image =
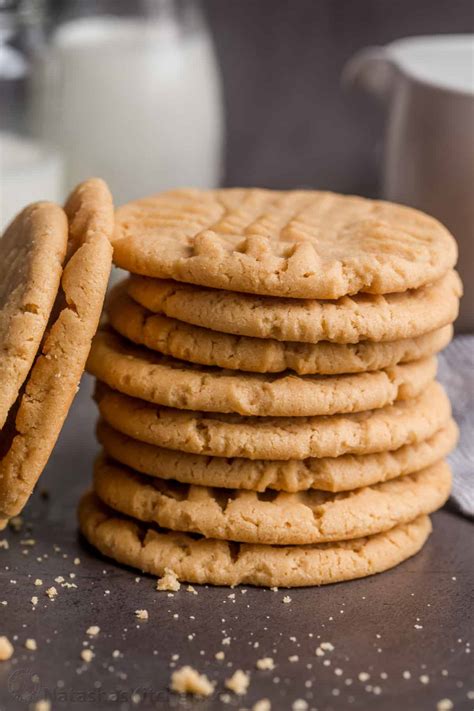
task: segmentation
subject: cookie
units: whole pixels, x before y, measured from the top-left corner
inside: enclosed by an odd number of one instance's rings
[[[96,390],[95,397],[102,417],[113,428],[137,440],[162,447],[191,453],[223,457],[242,457],[250,459],[305,459],[311,457],[337,457],[344,454],[365,454],[395,450],[407,444],[418,443],[430,437],[448,422],[451,414],[450,402],[440,384],[433,382],[417,397],[374,411],[330,416],[287,418],[257,418],[179,410],[161,407],[124,395],[101,384]]]
[[[113,228],[113,208],[111,196],[103,180],[92,179],[77,187],[67,201],[65,208],[69,223],[70,242],[68,248],[69,257],[61,277],[61,287],[43,343],[32,367],[14,417],[9,418],[1,444],[0,461],[0,517],[7,518],[18,514],[26,502],[51,453],[77,389],[84,369],[92,338],[97,328],[111,267],[112,253],[110,238]]]
[[[432,530],[429,516],[422,516],[407,524],[401,524],[388,531],[369,537],[350,541],[287,547],[255,544],[241,544],[197,537],[193,535],[160,530],[134,521],[109,509],[91,492],[81,498],[78,514],[80,528],[86,539],[104,555],[120,563],[157,576],[162,576],[167,568],[172,569],[179,579],[190,583],[233,586],[243,584],[274,587],[296,587],[327,584],[363,577],[384,571],[415,555],[423,546]]]
[[[9,225],[0,240],[0,430],[4,425],[9,411],[16,400],[20,390],[27,377],[43,338],[58,290],[67,247],[68,235],[67,217],[59,206],[46,202],[40,202],[26,207]]]
[[[172,479],[183,483],[222,488],[248,489],[260,492],[270,489],[292,492],[314,489],[335,492],[350,490],[375,484],[418,471],[431,465],[448,455],[457,443],[458,429],[453,419],[449,421],[426,440],[412,444],[407,444],[396,450],[362,455],[343,455],[339,457],[314,458],[288,461],[213,457],[187,453],[155,446],[138,441],[113,429],[103,421],[98,422],[97,437],[107,454],[118,462],[145,474],[163,479]]]
[[[308,416],[360,411],[382,407],[395,401],[416,397],[436,376],[436,358],[428,358],[369,373],[329,376],[307,376],[240,373],[185,363],[131,344],[109,330],[98,331],[94,339],[87,365],[87,371],[109,386],[125,394],[168,407],[255,416]]]
[[[126,292],[126,283],[122,282],[113,289],[108,300],[107,310],[110,323],[117,332],[131,341],[172,357],[202,365],[215,366],[226,369],[265,373],[293,370],[299,375],[316,374],[330,375],[374,371],[431,356],[443,349],[451,341],[453,328],[449,325],[420,336],[386,343],[362,342],[358,344],[336,344],[324,341],[314,344],[289,342],[233,335],[214,331],[151,312],[132,299]]]
[[[257,189],[189,190],[171,191],[129,203],[117,210],[117,224],[114,239],[114,260],[117,266],[138,274],[193,283],[216,288],[260,294],[305,298],[332,299],[362,291],[378,294],[403,291],[421,286],[439,278],[456,263],[457,254],[456,243],[448,231],[436,220],[414,209],[389,203],[317,191],[274,191]]]
[[[386,531],[401,523],[408,523],[421,515],[433,512],[446,502],[451,489],[451,472],[446,462],[439,462],[424,470],[373,486],[337,494],[314,490],[295,493],[269,491],[260,493],[246,490],[223,489],[184,484],[141,475],[128,468],[99,457],[94,468],[94,491],[102,501],[114,510],[148,524],[152,523],[167,529],[200,534],[206,537],[241,542],[274,545],[301,545],[359,538]]]
[[[259,338],[311,343],[326,341],[345,344],[363,341],[391,341],[419,336],[453,322],[457,316],[462,286],[457,272],[450,271],[436,282],[418,289],[395,294],[381,295],[360,294],[332,301],[299,300],[256,296],[202,288],[168,281],[132,276],[127,283],[127,290],[131,297],[150,311],[216,331]]]

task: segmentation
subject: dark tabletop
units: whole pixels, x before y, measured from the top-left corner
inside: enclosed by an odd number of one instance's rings
[[[94,408],[90,400],[90,383],[85,380],[45,474],[25,513],[23,530],[0,533],[9,543],[9,549],[0,548],[0,604],[0,634],[6,634],[16,647],[11,661],[0,663],[0,710],[28,709],[35,700],[51,697],[53,709],[195,708],[200,710],[229,708],[248,709],[259,699],[270,698],[273,710],[290,709],[296,700],[307,700],[307,708],[323,711],[347,709],[421,710],[468,709],[474,708],[474,684],[470,642],[472,638],[473,544],[471,522],[446,509],[433,516],[434,532],[422,553],[392,571],[368,579],[318,588],[283,591],[247,588],[208,588],[196,586],[197,596],[183,588],[173,595],[155,590],[155,580],[102,559],[77,536],[75,509],[80,492],[87,487],[96,446],[93,437]],[[195,701],[168,693],[167,687],[172,669],[188,663],[217,683],[216,692],[210,699]],[[250,672],[250,686],[246,696],[225,695],[224,681],[238,668]],[[269,656],[275,660],[274,671],[257,671],[256,660]],[[96,654],[90,665],[83,662],[80,655],[86,641]],[[324,641],[335,647],[318,657],[314,651]],[[37,652],[28,651],[24,646],[27,637],[37,640]],[[100,626],[100,634],[91,640],[85,632],[92,625]],[[149,621],[138,621],[136,609],[148,609]],[[54,602],[44,592],[52,584],[59,590]],[[222,649],[226,653],[223,662],[213,656]],[[35,609],[30,600],[35,595],[39,598]],[[35,587],[36,577],[44,583]]]

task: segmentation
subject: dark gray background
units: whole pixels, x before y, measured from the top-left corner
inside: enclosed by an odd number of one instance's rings
[[[259,185],[276,188],[308,186],[369,195],[377,194],[385,114],[366,96],[345,93],[339,84],[343,65],[357,49],[370,45],[384,44],[400,37],[421,34],[470,32],[474,27],[474,3],[469,0],[229,0],[206,0],[205,5],[214,34],[223,73],[227,110],[228,137],[226,183],[230,185]]]

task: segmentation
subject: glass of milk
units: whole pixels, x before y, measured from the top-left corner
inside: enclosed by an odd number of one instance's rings
[[[22,208],[34,201],[45,199],[59,201],[62,196],[62,164],[58,151],[46,142],[33,137],[29,120],[31,108],[30,82],[36,49],[41,44],[43,17],[41,3],[33,1],[0,3],[0,233]]]
[[[116,204],[176,186],[216,187],[220,182],[223,138],[223,114],[220,79],[212,42],[197,0],[148,0],[124,3],[100,0],[96,2],[74,2],[69,4],[69,13],[58,24],[36,69],[34,122],[41,137],[56,146],[63,156],[67,189],[90,175],[102,176],[110,185]],[[117,13],[120,5],[126,14]]]

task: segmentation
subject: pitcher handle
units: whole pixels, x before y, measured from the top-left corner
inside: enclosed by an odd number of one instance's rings
[[[362,88],[382,100],[386,100],[391,94],[397,71],[395,63],[389,58],[386,48],[374,46],[363,49],[359,51],[350,59],[346,63],[343,69],[342,76],[342,83],[344,87],[355,88]]]

